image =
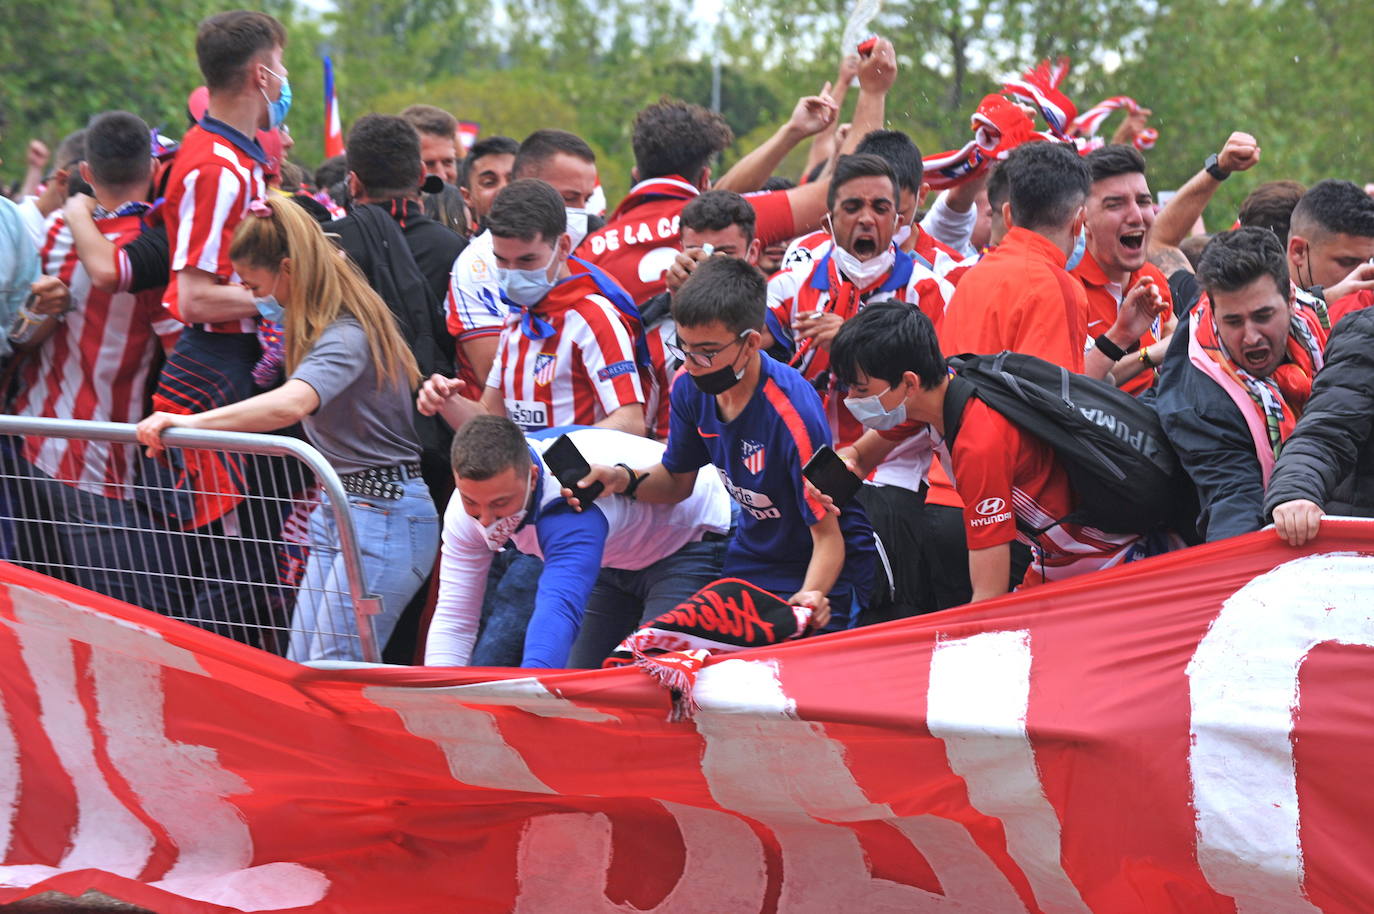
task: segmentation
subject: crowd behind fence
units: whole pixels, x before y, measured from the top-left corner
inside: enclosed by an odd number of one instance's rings
[[[165,434],[166,450],[152,459],[136,444],[135,425],[0,415],[0,558],[284,656],[381,661],[371,621],[378,604],[362,583],[360,550],[346,494],[337,474],[313,446],[289,436],[172,429]],[[323,511],[337,537],[327,541],[311,531],[310,514]],[[344,614],[297,612],[306,603],[350,607]],[[68,471],[80,461],[76,486],[52,478],[66,461]],[[103,483],[103,465],[120,465],[119,483]],[[252,488],[240,484],[246,476],[258,482]],[[212,474],[193,470],[214,467]]]

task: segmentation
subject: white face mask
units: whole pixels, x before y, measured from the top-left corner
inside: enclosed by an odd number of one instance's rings
[[[571,237],[571,248],[575,250],[588,233],[588,222],[590,214],[584,209],[566,208],[567,220],[567,232]]]
[[[843,402],[855,419],[867,428],[880,431],[892,429],[906,421],[906,399],[900,400],[896,406],[890,410],[882,405],[880,393],[860,398],[845,398]],[[891,388],[883,393],[891,392]]]
[[[900,248],[912,236],[912,227],[908,224],[902,224],[896,231],[892,240]]]
[[[1086,223],[1076,237],[1074,248],[1068,257],[1064,269],[1067,271],[1073,271],[1082,261],[1086,251]]]
[[[483,535],[487,546],[493,552],[499,552],[507,543],[513,534],[523,522],[528,512],[528,504],[532,482],[532,477],[527,477],[527,483],[521,503],[522,507],[515,513],[495,520],[490,524],[483,527]]]
[[[895,248],[891,245],[884,251],[866,261],[860,261],[852,254],[836,244],[831,248],[831,256],[835,257],[840,272],[862,289],[871,285],[891,270],[895,262]]]
[[[859,261],[856,256],[844,249],[837,243],[832,241],[831,256],[835,258],[839,271],[851,281],[861,288],[866,288],[892,269],[895,262],[896,249],[891,242],[885,250],[867,261]],[[830,236],[834,239],[835,233],[831,216],[827,213],[824,217]],[[898,228],[897,219],[894,215],[894,233]]]

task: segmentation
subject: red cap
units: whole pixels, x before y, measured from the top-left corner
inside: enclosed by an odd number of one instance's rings
[[[209,97],[208,90],[205,86],[199,86],[190,93],[187,100],[187,111],[197,123],[203,118],[208,108]]]

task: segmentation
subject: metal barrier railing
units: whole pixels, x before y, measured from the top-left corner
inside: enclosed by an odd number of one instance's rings
[[[318,451],[302,440],[284,436],[168,428],[161,438],[167,448],[159,459],[149,459],[137,444],[134,425],[0,415],[0,558],[294,659],[381,661],[372,621],[380,602],[366,591],[362,559],[347,496],[335,471]]]

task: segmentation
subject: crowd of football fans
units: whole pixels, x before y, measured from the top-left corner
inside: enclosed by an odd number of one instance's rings
[[[0,447],[7,517],[2,556],[157,612],[191,601],[205,626],[234,635],[237,579],[282,577],[293,523],[315,544],[338,541],[334,508],[314,497],[254,501],[251,492],[289,490],[278,460],[164,447],[167,428],[292,434],[314,445],[340,477],[361,551],[365,590],[380,600],[374,634],[400,660],[447,666],[597,667],[632,632],[721,578],[741,578],[805,610],[816,633],[927,613],[1257,530],[1270,522],[1294,546],[1317,536],[1323,515],[1374,515],[1374,199],[1349,179],[1255,182],[1233,222],[1209,235],[1201,219],[1218,186],[1235,175],[1284,177],[1253,136],[1218,124],[1216,152],[1161,207],[1148,179],[1149,112],[1133,104],[1110,143],[1073,124],[1051,68],[1042,66],[979,105],[974,143],[928,158],[884,111],[899,68],[891,42],[870,39],[763,144],[717,175],[717,156],[735,140],[720,114],[667,97],[634,115],[632,188],[614,207],[604,200],[595,153],[581,137],[550,125],[521,139],[483,135],[464,148],[453,115],[427,103],[356,119],[341,154],[311,172],[292,160],[284,28],[266,13],[234,10],[201,22],[195,47],[204,84],[188,94],[185,135],[164,138],[132,112],[103,111],[54,150],[30,143],[27,174],[0,202],[0,307],[7,414],[136,424],[141,448],[85,437],[9,437]],[[357,659],[356,640],[319,637],[355,625],[345,587],[294,599],[288,640],[271,647],[296,660]],[[1136,467],[1142,459],[1168,466],[1159,481],[1132,470],[1103,486],[1087,482],[1091,465]],[[314,575],[344,574],[336,549],[296,553]],[[163,532],[205,534],[196,558],[166,555]],[[805,143],[805,174],[774,173]],[[848,91],[857,91],[849,124],[838,123]]]

